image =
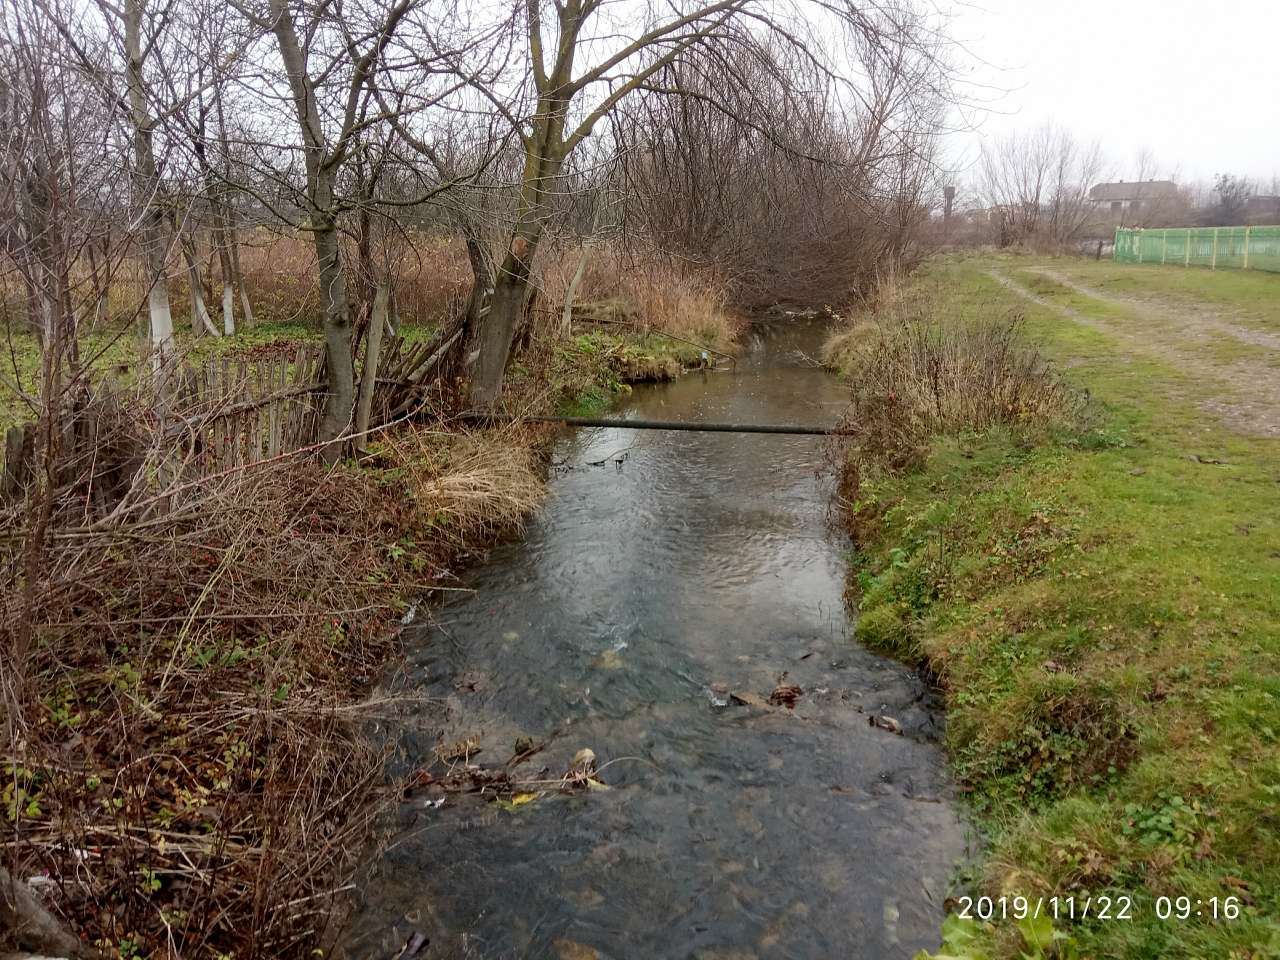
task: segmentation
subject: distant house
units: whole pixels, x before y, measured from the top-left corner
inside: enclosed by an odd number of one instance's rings
[[[1122,180],[1114,183],[1101,183],[1092,187],[1089,193],[1089,199],[1100,213],[1105,213],[1112,220],[1118,222],[1131,222],[1156,208],[1169,205],[1178,198],[1178,187],[1172,180],[1152,180],[1127,182]]]

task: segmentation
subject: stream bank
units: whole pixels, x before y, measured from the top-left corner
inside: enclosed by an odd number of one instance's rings
[[[464,432],[447,423],[406,423],[371,437],[365,455],[327,468],[299,454],[204,478],[183,510],[164,512],[136,526],[84,527],[49,538],[32,591],[6,591],[0,633],[8,644],[25,625],[31,633],[30,657],[0,665],[3,682],[22,686],[22,710],[4,714],[18,746],[0,784],[0,837],[12,875],[39,895],[85,948],[120,957],[191,955],[305,957],[330,946],[343,916],[343,891],[386,796],[384,758],[353,721],[385,708],[367,700],[371,684],[401,650],[395,626],[413,596],[456,587],[456,572],[525,520],[544,494],[549,430],[525,426]],[[578,340],[554,343],[551,357],[527,355],[522,408],[548,411],[593,389],[614,393],[628,373],[617,360],[662,361],[662,344],[620,337],[587,351]],[[11,946],[58,955],[66,951],[12,930],[0,915],[0,954]],[[10,538],[4,558],[8,571],[32,569],[13,555],[21,540]]]
[[[1280,948],[1280,745],[1275,722],[1280,694],[1280,515],[1275,508],[1280,446],[1263,417],[1238,415],[1260,403],[1255,381],[1237,379],[1237,352],[1206,352],[1201,342],[1219,337],[1224,303],[1235,323],[1270,330],[1277,322],[1275,279],[1031,256],[948,256],[928,262],[902,285],[900,313],[891,302],[843,344],[856,347],[878,333],[894,343],[944,343],[947,358],[971,359],[964,342],[986,347],[993,329],[1010,349],[998,356],[1002,370],[1039,369],[1081,400],[1046,420],[1015,404],[1002,422],[936,432],[907,466],[848,462],[845,473],[846,505],[859,552],[849,574],[862,642],[936,671],[947,701],[947,744],[951,769],[988,844],[962,893],[995,898],[994,922],[950,918],[947,957],[1262,958]],[[1094,912],[1060,910],[1052,943],[1033,948],[1001,905],[1028,902],[1094,903]],[[830,354],[859,390],[896,364],[833,349]],[[895,385],[900,399],[924,381],[964,384],[944,362]],[[1142,291],[1142,311],[1097,293],[1107,288]],[[1103,897],[1133,905],[1121,922],[1096,915]],[[959,402],[1003,393],[982,384],[953,394]],[[1033,349],[1054,365],[1027,364]]]

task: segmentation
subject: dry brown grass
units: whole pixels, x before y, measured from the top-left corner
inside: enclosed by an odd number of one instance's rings
[[[642,332],[659,331],[722,349],[733,344],[745,326],[744,320],[729,307],[727,283],[711,269],[678,260],[656,251],[626,251],[612,243],[592,246],[585,271],[575,297],[575,318],[621,321]],[[579,262],[580,248],[570,246],[549,251],[541,261],[542,299],[559,317],[569,284]]]
[[[396,465],[392,469],[406,480],[405,488],[413,510],[444,541],[460,550],[518,527],[540,503],[544,489],[539,441],[529,427],[509,426],[482,433],[465,433],[452,436],[442,447],[439,436],[409,429],[386,437],[380,445],[379,459]]]
[[[285,324],[299,323],[318,327],[321,321],[315,254],[308,235],[257,228],[239,232],[241,266],[257,323]],[[470,293],[471,273],[463,243],[456,238],[407,233],[402,235],[394,256],[397,304],[402,320],[412,324],[436,323],[447,316],[452,306]],[[145,311],[146,295],[142,265],[127,253],[114,262],[108,314],[113,328]],[[175,251],[169,266],[168,288],[176,329],[189,329],[189,278],[180,253]],[[219,327],[220,274],[207,242],[199,248],[207,307]],[[9,317],[23,317],[26,309],[22,287],[11,270],[0,268],[0,301]],[[348,270],[348,293],[354,305],[360,294],[357,257],[353,244],[344,251],[344,264]],[[88,300],[88,266],[78,262],[73,269],[73,279],[82,286],[80,295]]]
[[[243,235],[241,261],[256,316],[263,321],[283,323],[297,321],[319,326],[320,319],[314,250],[306,236],[256,230]],[[397,305],[402,321],[412,324],[439,323],[456,303],[464,301],[470,290],[471,273],[464,246],[458,238],[407,234],[399,245],[394,264]],[[357,260],[354,249],[348,250],[344,261],[349,271],[348,295],[358,295]]]
[[[333,941],[341,922],[344,886],[373,836],[374,816],[385,796],[382,748],[364,737],[357,720],[387,706],[366,702],[367,691],[397,649],[393,626],[407,597],[449,582],[448,569],[460,553],[520,522],[542,494],[531,434],[456,436],[406,429],[383,439],[363,467],[326,469],[300,458],[217,475],[173,495],[170,511],[84,526],[75,503],[54,503],[54,526],[33,556],[21,534],[0,542],[0,567],[5,583],[0,618],[8,730],[4,783],[7,810],[0,845],[16,876],[41,878],[41,890],[78,933],[124,955],[303,957]],[[29,528],[23,504],[4,519],[8,532]]]
[[[862,469],[873,464],[898,471],[919,465],[926,455],[931,437],[981,431],[998,424],[1022,427],[1044,427],[1080,413],[1081,397],[1058,376],[1049,363],[1021,334],[1022,316],[1015,313],[985,313],[975,319],[947,318],[930,299],[907,302],[890,295],[882,298],[880,311],[858,319],[827,342],[823,361],[849,378],[852,401],[843,423],[851,439],[853,468],[845,472],[845,482],[856,488]],[[856,496],[856,489],[845,491],[846,496]]]

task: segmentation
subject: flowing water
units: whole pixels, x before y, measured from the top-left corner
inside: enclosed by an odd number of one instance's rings
[[[515,773],[558,778],[581,747],[594,750],[607,791],[552,792],[509,810],[470,796],[415,795],[403,805],[399,836],[371,870],[347,950],[351,957],[392,957],[417,930],[429,938],[418,957],[539,958],[896,958],[937,945],[947,879],[965,844],[936,740],[939,717],[931,690],[911,670],[856,646],[842,600],[848,542],[830,528],[822,437],[581,429],[558,445],[550,497],[521,541],[500,548],[465,580],[473,590],[409,632],[410,678],[438,700],[422,717],[422,730],[399,733],[409,764],[428,765],[438,742],[475,741],[477,764],[501,765],[521,735],[547,745]],[[841,411],[843,390],[813,362],[824,330],[814,323],[761,328],[732,373],[692,374],[672,384],[638,388],[620,416],[721,421],[833,423]],[[804,690],[793,709],[735,704],[726,690],[767,698],[781,680]],[[903,736],[869,723],[884,714],[901,724]]]

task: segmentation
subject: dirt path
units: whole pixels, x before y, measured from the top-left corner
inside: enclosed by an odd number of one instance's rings
[[[1280,369],[1261,361],[1245,359],[1217,360],[1209,348],[1226,336],[1253,346],[1280,350],[1280,338],[1222,321],[1206,309],[1205,314],[1141,301],[1112,298],[1082,285],[1049,268],[1031,268],[1073,291],[1111,306],[1121,306],[1138,314],[1141,324],[1133,326],[1086,314],[1046,298],[1010,277],[993,269],[988,275],[1020,297],[1116,339],[1133,354],[1168,363],[1208,385],[1219,388],[1222,394],[1211,399],[1198,399],[1196,403],[1230,430],[1248,435],[1280,437]]]
[[[1057,270],[1046,267],[1032,267],[1030,271],[1046,277],[1080,294],[1109,305],[1136,311],[1145,318],[1166,327],[1173,326],[1189,337],[1197,339],[1209,339],[1209,333],[1229,337],[1242,343],[1273,350],[1280,350],[1280,336],[1230,322],[1213,308],[1202,304],[1193,308],[1150,297],[1122,296],[1108,294],[1083,284]]]

